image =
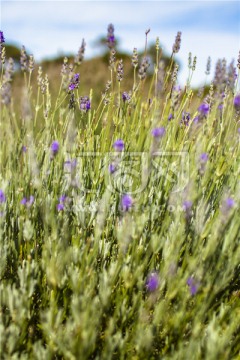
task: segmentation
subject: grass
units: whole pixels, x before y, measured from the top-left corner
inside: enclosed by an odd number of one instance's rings
[[[189,84],[180,91],[176,86],[178,81],[172,78],[173,68],[165,69],[161,86],[158,66],[150,78],[141,81],[136,75],[136,83],[126,88],[117,79],[117,62],[111,70],[106,68],[111,85],[101,98],[94,88],[87,91],[81,85],[85,76],[84,63],[58,81],[58,89],[42,75],[39,87],[35,81],[37,70],[23,72],[23,95],[14,91],[9,104],[2,104],[0,137],[1,149],[0,201],[1,295],[1,359],[238,359],[240,355],[240,285],[239,164],[240,147],[238,107],[233,105],[237,94],[238,79],[230,83],[227,73],[222,72],[220,78],[203,91],[204,97],[196,96]],[[67,90],[73,73],[80,73],[80,86],[72,91]],[[89,96],[92,109],[80,110],[79,96]],[[7,69],[7,63],[2,67],[1,86],[3,95]],[[153,137],[152,129],[165,128],[165,134]],[[123,101],[122,92],[131,90],[130,101]],[[119,139],[124,140],[124,149],[117,149],[115,142]],[[198,109],[203,102],[210,106],[205,113]],[[130,196],[129,208],[124,203],[124,193]],[[190,120],[183,121],[183,113],[190,113]],[[115,171],[109,172],[109,164],[115,165]],[[160,54],[157,48],[156,58],[159,62]],[[59,145],[53,148],[53,140]],[[170,113],[175,116],[169,121]]]

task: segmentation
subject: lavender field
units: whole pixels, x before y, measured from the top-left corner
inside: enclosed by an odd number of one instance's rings
[[[0,359],[95,359],[172,360],[199,359],[218,360],[240,359],[240,227],[239,214],[240,192],[240,54],[236,48],[236,60],[228,64],[224,58],[213,64],[206,58],[205,85],[194,90],[191,86],[191,80],[197,65],[197,59],[189,53],[189,76],[184,86],[179,85],[177,55],[181,48],[181,31],[173,38],[172,54],[168,60],[164,56],[159,38],[155,39],[154,59],[150,58],[148,42],[152,32],[146,29],[143,55],[135,47],[130,59],[121,59],[116,49],[114,26],[109,24],[105,44],[107,52],[106,83],[90,89],[83,85],[85,77],[91,76],[83,69],[86,43],[84,39],[74,58],[64,58],[55,81],[51,81],[45,68],[22,48],[18,64],[7,54],[5,34],[0,31],[1,63],[0,93],[1,99],[0,145],[0,272],[1,279],[0,288]],[[210,67],[214,68],[214,76],[209,80]]]

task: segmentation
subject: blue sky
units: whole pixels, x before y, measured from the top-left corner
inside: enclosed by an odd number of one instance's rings
[[[150,27],[149,42],[154,42],[157,36],[160,38],[160,43],[166,53],[170,53],[177,31],[182,31],[182,45],[178,57],[181,63],[180,82],[184,83],[187,75],[187,64],[188,54],[191,50],[193,56],[197,54],[197,67],[193,80],[193,84],[201,84],[205,79],[204,73],[207,59],[211,55],[213,66],[218,58],[225,57],[229,63],[233,58],[237,59],[240,48],[240,1],[234,1],[133,1],[33,1],[14,1],[6,0],[1,2],[1,29],[4,33],[7,41],[23,45],[38,59],[55,55],[62,52],[76,53],[83,37],[87,43],[86,57],[91,57],[99,52],[94,43],[99,36],[105,36],[108,23],[113,23],[115,27],[115,34],[120,40],[120,48],[131,52],[133,48],[143,49],[146,29]]]

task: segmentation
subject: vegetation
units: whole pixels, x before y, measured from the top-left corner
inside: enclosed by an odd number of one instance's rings
[[[218,62],[212,83],[196,93],[191,89],[191,78],[195,65],[189,57],[189,78],[182,89],[177,82],[178,65],[174,59],[180,48],[181,34],[177,35],[170,61],[163,63],[158,38],[156,42],[153,72],[149,74],[147,45],[141,60],[136,49],[131,59],[121,61],[114,49],[114,30],[111,24],[108,35],[109,65],[98,59],[92,60],[92,69],[83,61],[84,45],[75,59],[63,59],[62,68],[51,69],[52,79],[34,61],[22,48],[20,60],[21,79],[19,87],[14,84],[20,76],[13,71],[13,61],[4,55],[4,37],[1,31],[1,94],[0,153],[1,170],[0,179],[0,261],[1,279],[0,346],[2,359],[177,359],[238,359],[240,355],[240,226],[239,222],[240,96],[238,92],[238,74],[233,64],[227,65],[224,60]],[[100,87],[87,87],[89,79]]]

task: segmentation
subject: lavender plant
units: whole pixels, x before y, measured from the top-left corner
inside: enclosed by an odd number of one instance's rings
[[[52,94],[54,86],[38,64],[22,50],[21,64],[25,80],[22,114],[16,110],[21,94],[15,97],[9,88],[15,81],[11,58],[1,62],[0,185],[0,303],[0,348],[2,359],[230,359],[240,358],[240,246],[239,201],[240,118],[239,67],[237,73],[233,65],[218,61],[212,85],[203,89],[204,98],[196,97],[188,78],[185,86],[180,88],[178,82],[178,69],[171,60],[168,68],[162,67],[158,40],[156,50],[155,73],[148,75],[149,60],[145,56],[139,68],[139,79],[134,75],[138,64],[137,50],[133,49],[132,89],[124,89],[124,78],[129,76],[121,61],[115,70],[114,26],[109,24],[107,44],[111,50],[110,73],[116,72],[116,77],[111,79],[98,105],[94,106],[95,88],[88,93],[81,83],[86,73],[75,70],[75,65],[81,63],[85,48],[84,40],[73,65],[69,59],[64,59],[56,99]],[[173,46],[173,55],[180,51],[181,35],[180,31]],[[1,49],[5,40],[2,30],[0,36]],[[223,106],[220,112],[218,107],[220,100]],[[207,75],[211,67],[208,59]]]

